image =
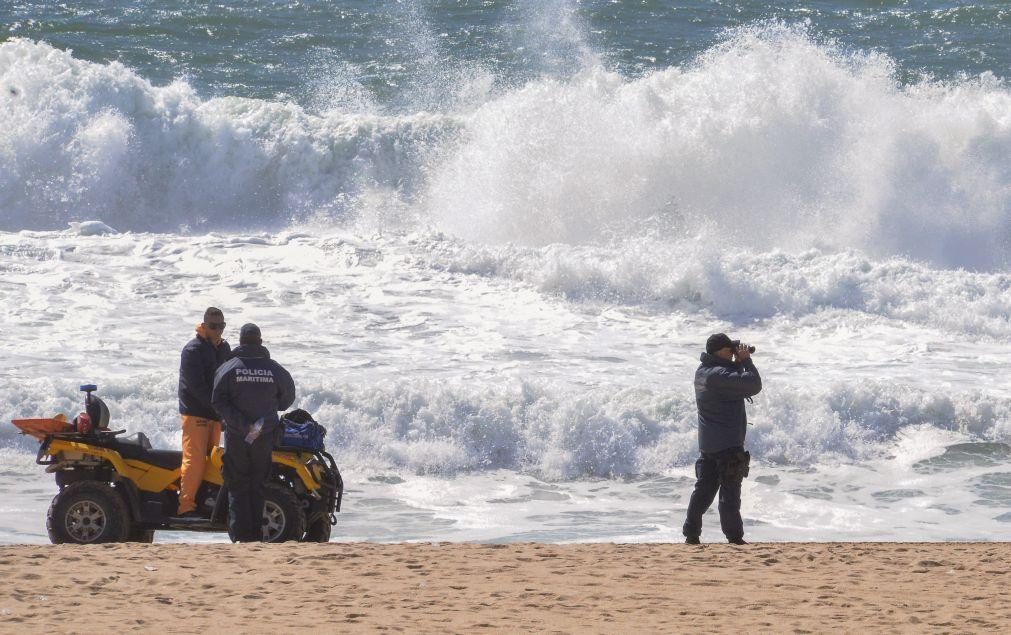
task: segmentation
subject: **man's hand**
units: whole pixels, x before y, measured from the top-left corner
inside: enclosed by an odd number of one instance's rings
[[[248,444],[253,444],[260,435],[264,426],[264,418],[261,417],[250,426],[249,431],[244,440]]]
[[[748,345],[744,343],[740,343],[735,353],[735,360],[738,362],[744,362],[750,358],[750,353],[748,349]]]

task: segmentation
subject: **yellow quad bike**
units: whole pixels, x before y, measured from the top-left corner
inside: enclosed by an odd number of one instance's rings
[[[199,517],[175,518],[178,507],[181,451],[155,450],[142,432],[122,438],[123,431],[108,430],[109,410],[103,401],[93,394],[97,386],[84,385],[86,411],[69,423],[63,415],[50,419],[22,419],[11,422],[23,432],[42,441],[36,460],[55,476],[60,491],[53,499],[47,515],[47,531],[53,544],[67,543],[152,542],[155,530],[227,532],[228,498],[221,474],[223,448],[212,447],[197,497]],[[264,542],[302,541],[328,542],[343,495],[343,480],[331,455],[324,451],[279,447],[272,453],[273,466],[265,492],[263,535]]]

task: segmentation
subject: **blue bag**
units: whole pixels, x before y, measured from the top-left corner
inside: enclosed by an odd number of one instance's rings
[[[286,414],[280,419],[282,431],[279,447],[311,452],[325,452],[324,440],[326,432],[325,428],[313,420],[311,416],[303,410],[296,410]]]

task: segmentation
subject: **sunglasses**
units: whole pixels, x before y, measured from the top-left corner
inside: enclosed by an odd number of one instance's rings
[[[220,330],[224,330],[226,323],[222,322],[223,323],[212,323],[206,324],[207,328],[211,330],[219,331]]]

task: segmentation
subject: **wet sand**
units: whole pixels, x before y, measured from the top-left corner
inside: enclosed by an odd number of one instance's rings
[[[395,544],[186,545],[0,546],[0,632],[208,632],[289,632],[308,628],[331,632],[553,632],[576,633],[655,632],[971,632],[1011,630],[1011,546],[1004,543],[895,543],[708,545],[697,547],[675,544],[620,545],[610,544],[557,545]]]

